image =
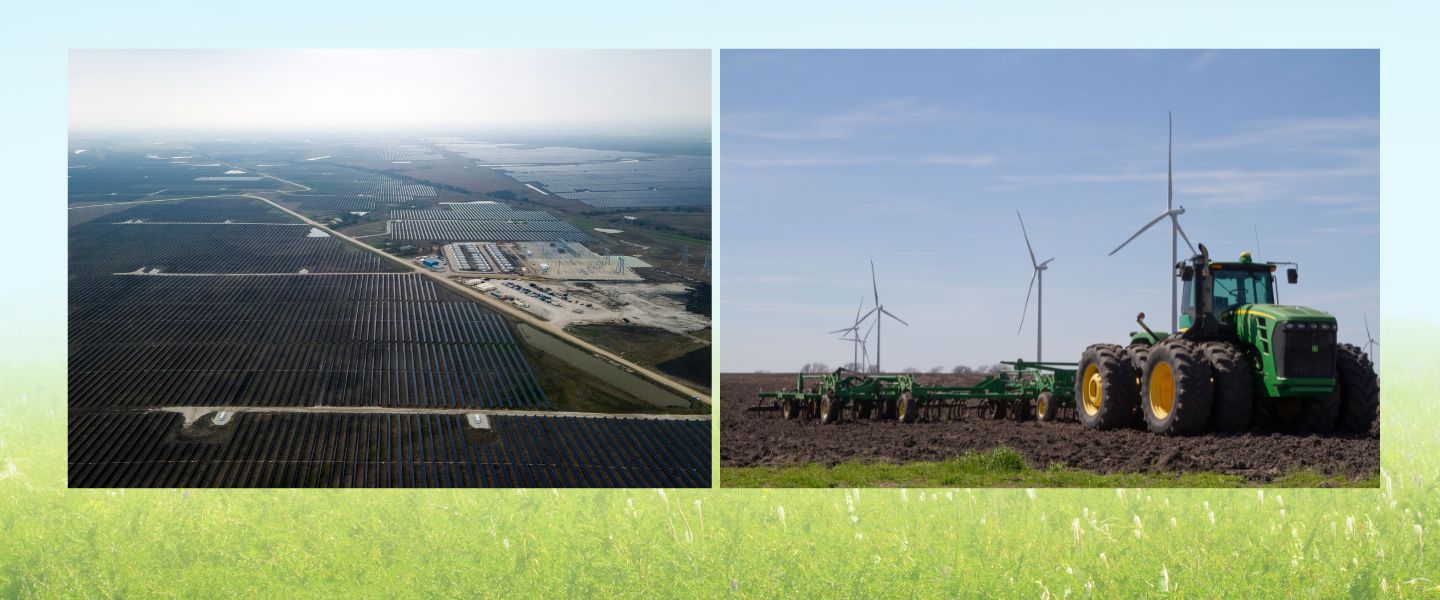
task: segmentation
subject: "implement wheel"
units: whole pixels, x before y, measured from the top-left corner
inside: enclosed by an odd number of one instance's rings
[[[781,401],[780,405],[782,418],[786,420],[793,420],[797,418],[799,413],[797,401],[791,398],[786,398]]]
[[[896,401],[892,399],[882,399],[876,401],[874,411],[871,417],[875,420],[880,420],[894,418],[897,411]]]
[[[1252,374],[1239,347],[1229,342],[1215,341],[1201,343],[1201,351],[1210,366],[1214,392],[1214,398],[1211,408],[1211,427],[1218,432],[1235,433],[1245,431],[1251,422],[1254,410],[1254,393],[1252,385]]]
[[[1335,393],[1339,398],[1340,413],[1336,428],[1341,431],[1351,433],[1370,433],[1378,418],[1379,402],[1379,381],[1368,356],[1358,347],[1348,344],[1340,344],[1337,349],[1336,389]]]
[[[916,421],[919,415],[919,410],[918,401],[909,393],[905,393],[900,397],[896,403],[897,417],[900,422],[905,423],[912,423]]]
[[[1136,375],[1120,346],[1109,344],[1096,344],[1087,348],[1082,355],[1077,372],[1075,400],[1078,418],[1087,428],[1105,430],[1133,426],[1137,421],[1139,398],[1139,387]]]
[[[843,410],[843,403],[827,393],[820,401],[820,416],[821,422],[826,424],[840,422]]]
[[[1152,348],[1143,378],[1141,404],[1149,431],[1164,435],[1195,435],[1205,431],[1209,422],[1214,398],[1214,387],[1209,363],[1202,354],[1198,344],[1186,340],[1168,339]]]
[[[1059,408],[1058,403],[1051,392],[1042,392],[1037,398],[1035,408],[1035,415],[1037,420],[1043,422],[1050,422],[1055,419]]]

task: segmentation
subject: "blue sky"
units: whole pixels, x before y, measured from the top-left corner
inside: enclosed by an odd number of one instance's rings
[[[875,259],[883,304],[912,325],[885,324],[885,368],[978,365],[1035,354],[1034,301],[1022,332],[1016,334],[1032,270],[1014,211],[1022,211],[1039,258],[1057,257],[1045,276],[1045,359],[1074,361],[1089,342],[1122,342],[1142,310],[1152,326],[1168,327],[1169,227],[1156,227],[1111,258],[1108,252],[1165,209],[1166,111],[1175,114],[1175,200],[1189,211],[1180,220],[1187,233],[1221,259],[1256,250],[1255,227],[1260,231],[1257,259],[1300,262],[1300,284],[1281,286],[1280,300],[1330,310],[1341,322],[1341,341],[1364,343],[1364,317],[1379,331],[1379,54],[1367,51],[727,51],[721,55],[721,275],[722,371],[792,370],[811,360],[836,365],[850,361],[851,347],[824,332],[848,325],[862,296],[870,308],[868,260]]]

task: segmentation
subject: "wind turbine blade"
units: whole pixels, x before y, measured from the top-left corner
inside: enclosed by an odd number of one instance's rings
[[[1199,254],[1195,247],[1191,242],[1180,225],[1177,217],[1173,214],[1170,215],[1175,228],[1190,249],[1193,254]]]
[[[1367,339],[1373,339],[1373,335],[1371,333],[1368,323],[1368,314],[1364,315],[1365,325],[1366,335],[1367,333]]]
[[[1168,128],[1167,151],[1167,208],[1173,208],[1173,111],[1167,112]]]
[[[857,309],[855,324],[859,322],[859,317],[863,308],[863,304],[864,300],[862,296]]]
[[[870,335],[874,330],[875,326],[875,322],[873,320],[870,325],[867,329],[863,339],[867,342]]]
[[[1041,267],[1045,267],[1047,265],[1055,259],[1054,257],[1051,258],[1046,260],[1037,265],[1037,268]]]
[[[829,334],[835,334],[842,333],[855,330],[858,328],[853,326],[851,327],[832,331],[826,332]]]
[[[1040,271],[1037,269],[1033,272],[1026,298],[1022,311],[1022,318],[1019,326],[1017,329],[1017,336],[1023,331],[1023,327],[1028,310],[1028,303],[1034,288],[1034,285]]]
[[[879,310],[885,315],[890,317],[900,322],[908,327],[910,325],[905,321],[882,307]]]
[[[1017,209],[1016,214],[1022,228],[1022,234],[1024,237],[1026,244],[1033,266],[1038,266],[1034,252],[1029,239],[1028,238],[1028,232],[1025,227],[1023,220],[1023,218]]]
[[[857,328],[859,324],[867,319],[877,311],[877,308],[872,308],[871,311],[866,312],[863,317],[858,318],[855,325]]]
[[[875,303],[876,307],[880,307],[880,303],[878,297],[878,285],[876,281],[875,270],[873,259],[870,262],[872,274],[872,287],[874,294]]]
[[[1139,236],[1159,222],[1167,217],[1174,216],[1168,211],[1167,211],[1154,219],[1141,228],[1123,243],[1109,253],[1112,256]]]

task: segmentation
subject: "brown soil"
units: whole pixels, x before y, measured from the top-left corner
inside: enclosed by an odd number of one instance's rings
[[[1053,464],[1105,473],[1130,472],[1214,472],[1239,475],[1266,482],[1298,469],[1311,469],[1327,474],[1356,478],[1371,477],[1379,472],[1379,435],[1297,435],[1258,430],[1236,435],[1212,434],[1188,438],[1159,436],[1142,430],[1092,431],[1069,419],[1048,423],[991,420],[976,416],[964,420],[902,424],[892,421],[856,421],[849,418],[838,424],[822,425],[817,421],[784,421],[777,412],[747,412],[745,408],[756,405],[756,393],[794,386],[794,374],[721,374],[721,466],[726,467],[765,466],[775,467],[815,463],[830,465],[849,461],[898,463],[947,460],[965,451],[984,451],[1003,446],[1019,452],[1033,468],[1045,468]],[[921,376],[921,382],[960,384],[955,376]]]

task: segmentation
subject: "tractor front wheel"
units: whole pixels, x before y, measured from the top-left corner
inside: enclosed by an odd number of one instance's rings
[[[1252,385],[1252,375],[1241,350],[1231,342],[1203,342],[1201,349],[1210,366],[1213,380],[1214,398],[1211,409],[1211,427],[1217,431],[1229,433],[1241,432],[1248,428],[1254,412],[1254,393]]]
[[[1340,413],[1338,427],[1341,431],[1352,433],[1365,433],[1370,431],[1378,419],[1379,401],[1379,383],[1378,378],[1368,357],[1360,348],[1349,344],[1340,344],[1337,350],[1336,388],[1335,393],[1340,397]]]
[[[1204,432],[1210,419],[1214,395],[1214,389],[1209,362],[1202,356],[1199,345],[1186,340],[1168,339],[1152,347],[1142,380],[1141,404],[1149,431],[1164,435],[1194,435]]]
[[[1091,429],[1106,430],[1130,426],[1135,424],[1139,401],[1139,387],[1135,373],[1120,346],[1112,344],[1095,344],[1085,349],[1078,367],[1075,392],[1077,414],[1082,424]]]
[[[1059,408],[1058,403],[1051,392],[1043,392],[1037,397],[1035,409],[1035,415],[1037,420],[1043,422],[1050,422],[1055,419]]]
[[[903,423],[912,423],[916,421],[919,415],[919,409],[918,402],[911,393],[904,393],[898,400],[896,404],[897,414],[898,420]]]

